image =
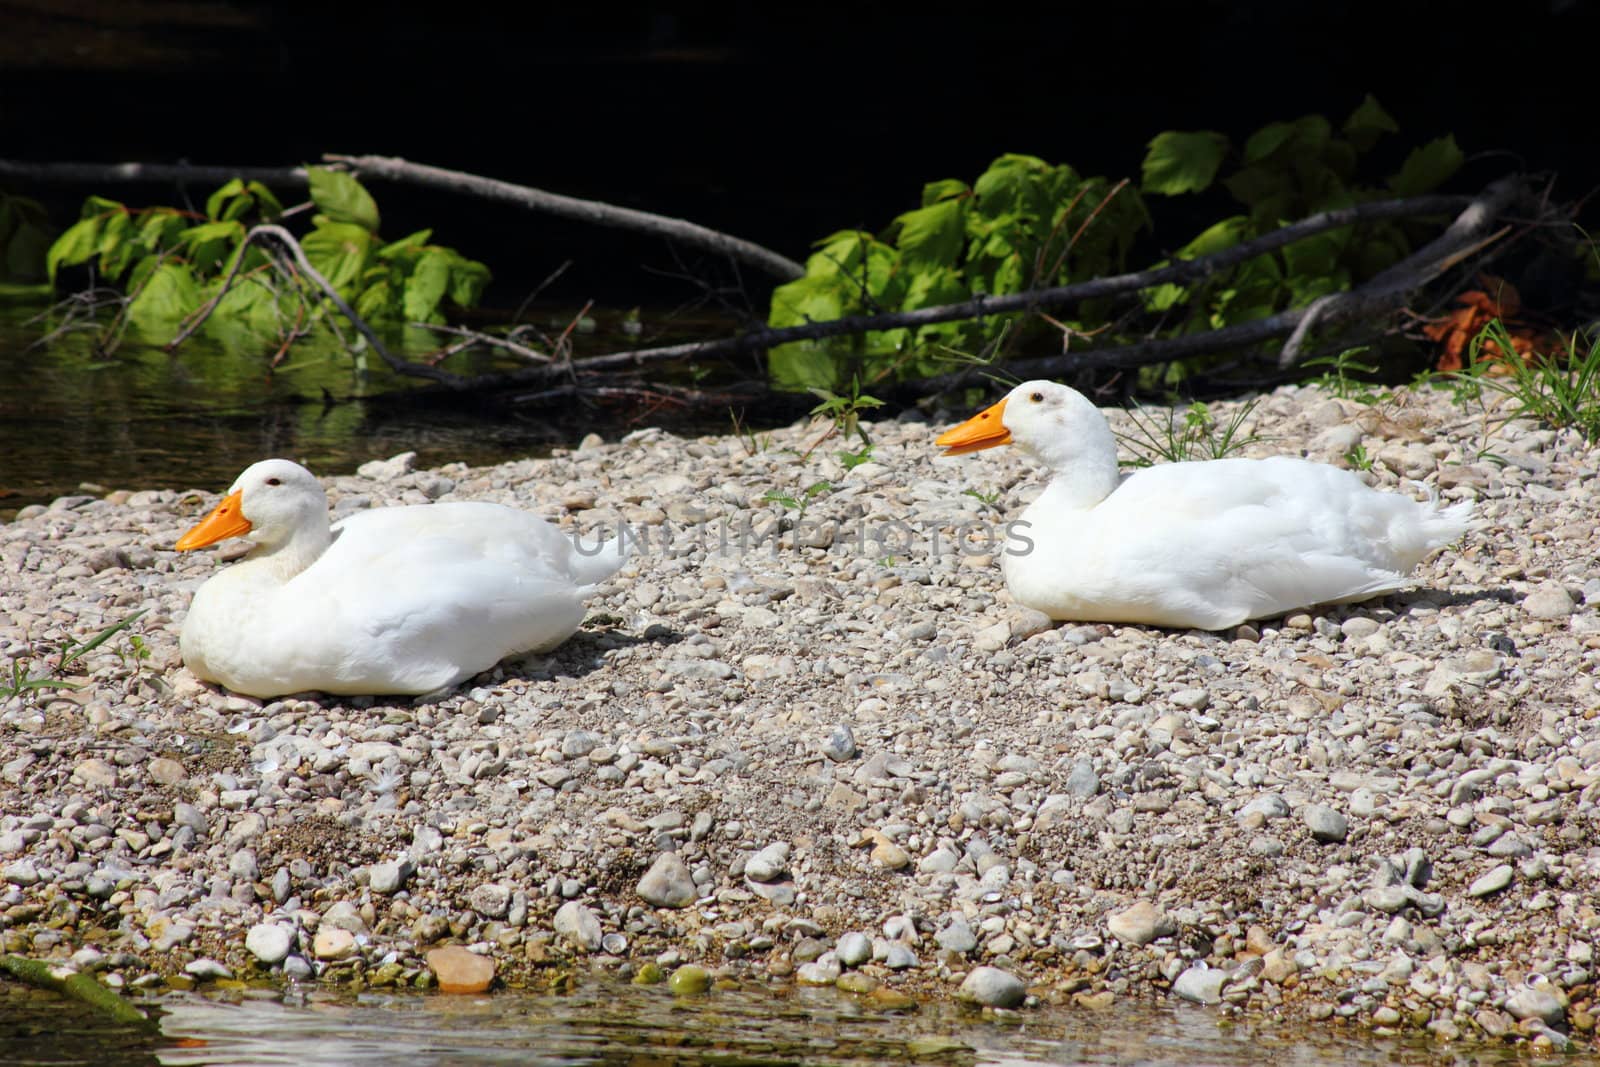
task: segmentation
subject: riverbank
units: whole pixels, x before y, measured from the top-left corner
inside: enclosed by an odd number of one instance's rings
[[[505,664],[442,698],[252,700],[205,687],[181,667],[175,640],[189,596],[220,565],[215,554],[169,550],[224,486],[65,498],[0,527],[0,647],[25,673],[49,674],[39,650],[145,613],[66,671],[83,689],[14,696],[0,707],[0,905],[7,952],[78,959],[131,986],[266,974],[383,984],[431,982],[425,954],[447,942],[472,946],[510,984],[575,964],[628,974],[690,962],[737,981],[835,984],[879,999],[952,996],[979,965],[1017,976],[1035,997],[1092,1007],[1177,994],[1238,1012],[1595,1048],[1594,959],[1600,892],[1600,595],[1594,459],[1575,436],[1481,415],[1432,390],[1371,406],[1286,387],[1254,409],[1252,455],[1299,451],[1336,464],[1361,444],[1380,486],[1420,479],[1448,500],[1475,499],[1476,529],[1419,570],[1414,591],[1211,634],[1049,622],[1009,601],[993,556],[995,534],[1041,483],[1017,454],[936,459],[933,423],[872,424],[873,457],[848,469],[813,425],[752,437],[677,438],[653,429],[539,460],[420,471],[399,460],[326,481],[336,512],[387,502],[492,499],[534,509],[587,536],[624,528],[643,538],[641,554],[593,599],[585,629],[554,654]]]

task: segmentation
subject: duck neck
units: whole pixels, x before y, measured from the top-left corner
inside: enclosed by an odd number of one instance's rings
[[[245,559],[269,574],[278,582],[286,582],[303,571],[319,558],[332,542],[332,535],[330,526],[325,517],[320,522],[301,525],[281,539],[258,541]]]
[[[1053,472],[1053,477],[1045,492],[1052,505],[1079,510],[1092,508],[1112,493],[1120,481],[1115,439],[1103,415],[1084,399],[1081,409],[1072,413],[1047,440],[1021,447]]]

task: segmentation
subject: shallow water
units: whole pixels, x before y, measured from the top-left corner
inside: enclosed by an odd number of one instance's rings
[[[539,411],[401,402],[417,383],[391,373],[375,356],[367,373],[359,373],[350,356],[332,345],[301,344],[275,369],[268,355],[230,352],[215,340],[197,334],[172,355],[129,334],[108,356],[98,351],[99,330],[72,330],[37,343],[61,318],[38,322],[39,307],[0,306],[0,519],[27,505],[78,492],[82,482],[110,489],[225,488],[245,465],[270,455],[296,459],[320,474],[348,473],[367,460],[415,450],[424,467],[459,461],[476,465],[547,453],[552,446],[575,443],[592,428],[611,438],[628,430],[628,414],[575,407],[562,419]],[[600,324],[589,345],[622,349],[642,343],[618,330],[620,316],[597,314]],[[680,321],[661,326],[660,343],[676,340],[686,330],[710,337],[726,327]],[[463,373],[496,369],[457,356],[449,366]],[[552,312],[552,323],[572,318],[569,312]]]
[[[819,1065],[846,1067],[894,1062],[999,1067],[1028,1064],[1165,1065],[1477,1064],[1526,1063],[1507,1048],[1456,1048],[1354,1034],[1334,1024],[1296,1031],[1273,1023],[1234,1024],[1201,1007],[1132,1005],[1101,1012],[1050,1007],[1010,1014],[1001,1022],[955,1006],[930,1005],[910,1014],[879,1013],[835,990],[737,991],[685,999],[665,990],[596,979],[567,994],[468,995],[285,993],[267,990],[165,995],[142,1003],[160,1013],[160,1033],[149,1037],[105,1024],[84,1010],[49,996],[10,987],[0,998],[0,1063],[225,1065],[498,1064],[539,1065],[635,1064],[653,1067]]]

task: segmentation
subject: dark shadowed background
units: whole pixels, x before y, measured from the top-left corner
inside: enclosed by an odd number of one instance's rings
[[[691,219],[803,258],[810,241],[847,225],[876,229],[915,204],[924,180],[974,177],[1000,152],[1027,152],[1092,173],[1136,177],[1147,139],[1163,129],[1217,129],[1239,140],[1264,123],[1319,111],[1338,122],[1371,91],[1402,125],[1395,153],[1452,132],[1472,160],[1456,184],[1463,189],[1517,165],[1559,172],[1562,195],[1581,197],[1600,177],[1593,3],[1536,0],[1479,11],[1454,5],[1390,3],[1056,3],[1043,15],[1005,4],[968,4],[954,14],[889,15],[860,4],[845,15],[805,5],[749,5],[740,11],[678,11],[575,4],[202,3],[196,0],[4,0],[0,5],[0,154],[13,158],[291,165],[331,152],[389,154]],[[576,263],[547,296],[609,304],[674,299],[682,286],[654,272],[688,267],[658,241],[597,231],[470,200],[373,183],[389,235],[432,224],[438,239],[492,264],[498,277],[488,302],[510,305],[564,258]],[[112,193],[133,203],[170,200],[170,190],[147,188]],[[39,190],[70,214],[87,189]]]

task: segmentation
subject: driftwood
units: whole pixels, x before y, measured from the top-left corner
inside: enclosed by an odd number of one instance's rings
[[[0,953],[0,970],[29,985],[78,1000],[119,1023],[152,1030],[155,1025],[145,1013],[90,974],[77,971],[74,967]]]
[[[363,176],[440,188],[607,227],[627,229],[665,238],[741,261],[785,282],[805,273],[802,265],[758,244],[673,217],[558,194],[495,179],[384,156],[324,154],[325,163]],[[305,187],[309,181],[305,168],[227,167],[137,163],[101,164],[74,162],[46,163],[0,160],[0,180],[84,183],[204,183],[220,185],[236,177],[279,186]]]

